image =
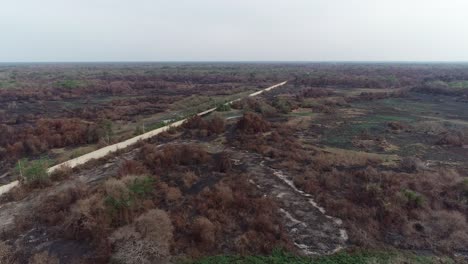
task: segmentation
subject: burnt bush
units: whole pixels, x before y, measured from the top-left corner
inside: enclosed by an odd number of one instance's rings
[[[148,174],[148,170],[144,165],[144,164],[138,161],[134,160],[125,160],[120,166],[118,170],[118,176],[123,177],[123,176],[132,175],[144,175]]]
[[[441,134],[439,137],[438,141],[436,143],[437,145],[441,145],[454,146],[459,147],[466,143],[466,138],[465,134],[461,131],[456,131],[452,130]]]
[[[177,166],[183,165],[187,166],[194,165],[200,165],[206,163],[211,160],[211,157],[201,145],[193,144],[170,144],[158,149],[155,145],[147,144],[140,149],[139,157],[143,162],[146,166],[154,170],[165,168],[173,168]]]
[[[312,98],[327,97],[333,95],[334,93],[332,90],[324,88],[309,88],[304,90],[300,93],[303,97],[308,98]]]
[[[250,112],[246,112],[243,116],[237,123],[237,129],[240,133],[249,134],[253,134],[265,132],[269,130],[270,129],[270,125],[268,121],[264,120],[260,115]]]
[[[217,252],[227,247],[230,251],[245,253],[257,252],[268,253],[276,246],[281,246],[287,248],[291,246],[290,242],[281,226],[279,212],[276,204],[270,199],[257,192],[253,186],[248,182],[245,175],[230,175],[215,185],[209,188],[205,188],[202,192],[198,194],[192,202],[199,215],[195,217],[191,225],[192,235],[192,242],[199,252]],[[239,229],[240,225],[244,228]]]
[[[217,171],[225,173],[230,171],[232,168],[232,162],[228,153],[223,151],[224,152],[218,153],[220,154],[215,155],[214,159],[215,161],[215,168]]]
[[[187,120],[182,126],[187,129],[187,133],[193,136],[200,137],[204,137],[208,136],[222,134],[225,130],[225,121],[221,116],[216,115],[209,119],[204,119],[201,117],[196,115]]]
[[[400,162],[400,167],[404,170],[409,172],[413,172],[425,169],[426,167],[424,164],[419,158],[415,157],[404,157]]]
[[[464,231],[448,230],[447,227],[442,228],[444,222],[450,222],[453,215],[466,214],[468,206],[455,197],[462,195],[462,191],[458,189],[460,178],[456,173],[440,171],[432,172],[412,170],[411,174],[382,171],[373,167],[359,170],[347,171],[332,170],[328,172],[316,174],[311,173],[294,181],[303,189],[316,195],[318,201],[328,210],[344,220],[349,227],[349,233],[351,241],[359,245],[374,247],[388,243],[397,243],[401,246],[408,247],[432,248],[450,252],[461,246],[454,242],[455,237],[468,237],[468,232]],[[438,210],[455,210],[450,214],[439,214]],[[401,236],[400,241],[394,241],[388,238],[396,235]],[[468,240],[459,240],[463,247],[468,246]],[[466,225],[466,221],[464,218],[459,224]],[[410,162],[410,168],[414,170],[414,163]],[[435,224],[439,229],[433,229]],[[432,237],[427,240],[427,236]]]
[[[397,130],[402,130],[406,128],[407,128],[407,126],[401,122],[397,121],[391,121],[387,123],[387,126],[392,130],[399,131]]]

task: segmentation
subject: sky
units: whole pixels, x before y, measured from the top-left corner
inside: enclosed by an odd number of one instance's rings
[[[93,61],[464,61],[468,61],[468,0],[462,0],[39,0],[0,0],[0,62],[64,62]]]

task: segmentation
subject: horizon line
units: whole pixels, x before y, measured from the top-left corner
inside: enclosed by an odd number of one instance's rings
[[[160,60],[162,61],[152,60],[147,61],[141,60],[112,60],[108,61],[104,60],[102,61],[4,61],[0,61],[0,65],[11,64],[88,64],[99,64],[114,63],[118,64],[127,63],[198,63],[326,63],[334,63],[351,64],[355,63],[368,64],[380,64],[384,63],[391,64],[463,64],[468,64],[468,60],[464,61],[436,60],[387,60],[320,60]]]

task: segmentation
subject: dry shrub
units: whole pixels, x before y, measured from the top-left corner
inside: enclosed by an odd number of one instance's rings
[[[66,165],[64,165],[60,167],[52,173],[49,176],[52,181],[60,181],[69,178],[73,171],[71,167]]]
[[[264,120],[260,115],[250,112],[246,112],[243,116],[238,122],[237,124],[237,128],[241,133],[250,134],[254,134],[268,131],[270,129],[270,125],[268,121]]]
[[[427,213],[419,212],[417,220],[407,222],[404,229],[404,233],[412,243],[418,243],[417,246],[430,248],[440,250],[447,253],[452,252],[455,250],[462,250],[468,246],[468,224],[464,215],[456,211],[440,210],[442,211],[434,211]]]
[[[293,178],[293,181],[296,187],[303,190],[308,193],[315,193],[318,191],[319,187],[318,179],[319,177],[317,172],[312,170],[308,170]]]
[[[130,191],[124,181],[115,178],[111,178],[104,182],[104,190],[106,194],[107,195],[112,198],[116,200],[129,200],[130,198]]]
[[[130,224],[118,228],[113,231],[109,236],[109,241],[113,244],[120,242],[118,241],[134,240],[138,240],[142,238],[141,234],[135,230],[135,226],[134,224]]]
[[[173,239],[173,228],[170,217],[165,211],[157,209],[153,209],[143,214],[136,219],[135,224],[136,230],[141,234],[143,238],[155,243],[157,243],[161,247],[169,250],[171,244]]]
[[[19,201],[25,198],[31,193],[31,189],[24,185],[19,185],[12,188],[9,192],[2,194],[1,198],[2,200],[3,201]]]
[[[50,254],[46,251],[42,251],[44,252],[34,254],[30,259],[29,262],[29,264],[59,264],[59,259],[56,257],[52,255],[48,255]]]
[[[154,170],[158,171],[164,168],[173,168],[177,166],[184,165],[188,166],[193,165],[200,165],[208,162],[211,158],[209,154],[201,145],[193,144],[173,144],[165,146],[159,150],[152,145],[148,144],[141,149],[140,153],[140,157],[143,161],[145,165]]]
[[[228,153],[224,151],[215,156],[215,167],[217,171],[225,173],[230,171],[232,168],[232,163]]]
[[[422,161],[419,158],[415,157],[404,157],[400,162],[400,167],[404,170],[408,171],[409,172],[413,172],[425,169],[426,167]]]
[[[436,143],[437,145],[441,145],[456,146],[458,147],[463,145],[466,142],[464,133],[461,131],[453,131],[453,130],[440,134],[439,139]]]
[[[231,187],[223,183],[220,183],[215,186],[215,190],[216,194],[220,201],[223,206],[228,205],[234,201],[233,191],[232,191]]]
[[[213,246],[215,241],[216,230],[215,225],[207,218],[202,216],[198,216],[194,221],[192,227],[192,231],[194,236],[198,242],[209,248]]]
[[[191,188],[195,182],[197,182],[199,178],[193,171],[187,171],[181,175],[182,179],[182,182],[185,188]]]
[[[352,243],[368,247],[375,247],[384,243],[413,248],[433,248],[450,252],[467,247],[468,238],[466,216],[468,206],[459,198],[463,195],[463,178],[454,170],[429,171],[425,170],[408,173],[401,173],[368,167],[364,169],[346,167],[340,170],[333,167],[335,163],[331,162],[332,167],[320,173],[310,173],[306,176],[302,175],[294,180],[298,187],[316,195],[317,201],[331,213],[340,218],[345,220]]]
[[[281,227],[281,218],[277,204],[256,190],[255,186],[249,183],[246,175],[227,175],[213,187],[205,187],[190,203],[199,214],[189,226],[191,239],[187,241],[183,238],[177,239],[177,248],[190,247],[189,254],[197,256],[227,251],[239,252],[238,244],[231,243],[242,236],[242,247],[246,253],[268,253],[276,247],[287,247],[291,244]],[[178,222],[176,233],[185,232],[187,226]],[[180,214],[179,219],[188,219]],[[253,234],[243,236],[241,234]]]
[[[195,115],[187,120],[183,125],[184,128],[195,132],[190,134],[194,134],[198,136],[203,137],[220,134],[224,132],[225,128],[225,122],[224,118],[223,118],[218,115],[216,115],[211,118],[206,120],[199,116]]]
[[[141,162],[134,160],[125,160],[121,165],[119,168],[118,173],[119,176],[134,175],[145,175],[149,172],[148,171],[145,166]]]
[[[201,117],[197,115],[194,115],[185,121],[182,126],[187,129],[206,129],[206,121]]]
[[[387,126],[392,130],[397,131],[402,130],[408,127],[406,126],[408,125],[406,125],[399,121],[391,121],[387,123]]]
[[[47,196],[44,201],[41,202],[40,206],[36,209],[34,214],[36,221],[49,225],[54,226],[62,223],[67,216],[69,211],[70,206],[83,196],[86,192],[86,187],[83,185],[75,185],[51,195]]]
[[[207,129],[210,133],[215,134],[220,134],[224,132],[225,128],[225,119],[218,115],[214,115],[208,122]]]
[[[332,97],[330,98],[325,98],[323,101],[323,103],[327,106],[347,106],[349,105],[345,98],[343,97]]]
[[[87,240],[97,244],[98,245],[106,246],[104,239],[106,238],[108,230],[110,229],[112,221],[106,209],[104,202],[104,197],[100,194],[93,194],[76,202],[70,209],[70,214],[64,222],[62,228],[64,232],[62,235],[69,239],[82,240]]]
[[[169,263],[166,253],[159,248],[151,242],[146,240],[131,240],[116,244],[116,250],[111,257],[112,263],[129,264],[138,264]]]
[[[0,241],[0,263],[11,264],[16,263],[15,260],[15,254],[12,247],[5,242],[4,241]]]
[[[115,247],[115,251],[112,256],[112,260],[118,263],[167,263],[170,252],[170,247],[173,242],[173,227],[170,218],[166,212],[158,209],[153,209],[143,214],[137,218],[133,224],[125,226],[114,231],[110,238]]]
[[[275,243],[277,243],[274,238],[269,237],[265,237],[265,235],[260,232],[256,232],[255,230],[248,230],[248,231],[239,236],[234,239],[234,244],[236,252],[240,252],[242,254],[248,254],[252,252],[259,252],[263,254],[267,254],[271,253],[272,249],[275,248]],[[288,247],[292,251],[293,247],[286,245],[280,245],[287,249]]]
[[[175,187],[169,187],[166,192],[166,196],[165,194],[166,201],[173,203],[174,202],[175,202],[182,198],[182,194],[179,188]]]
[[[290,163],[292,169],[297,167],[306,163],[309,163],[310,159],[310,154],[305,151],[304,150],[301,143],[294,137],[293,132],[294,130],[290,126],[282,125],[274,127],[277,128],[270,133],[256,134],[238,134],[237,140],[233,142],[236,145],[241,148],[254,151],[264,156],[281,160],[286,164]]]
[[[309,88],[302,91],[301,90],[301,95],[306,98],[314,98],[325,97],[333,95],[334,93],[332,90],[324,88]]]

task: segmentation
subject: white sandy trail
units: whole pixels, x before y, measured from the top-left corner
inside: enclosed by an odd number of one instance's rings
[[[178,127],[182,125],[187,119],[180,120],[163,127],[156,129],[135,137],[126,140],[112,145],[107,146],[79,157],[72,159],[49,168],[47,173],[51,173],[58,169],[62,167],[68,167],[72,168],[85,163],[93,159],[97,159],[105,157],[109,154],[125,148],[130,146],[138,142],[138,141],[148,139],[168,130],[173,127]],[[286,81],[281,83],[280,83],[250,94],[248,97],[256,96],[265,92],[284,85],[288,82]],[[0,186],[0,195],[4,194],[20,183],[18,181],[14,181],[10,183],[2,186]],[[216,110],[216,108],[211,108],[211,109],[201,112],[196,115],[203,116],[212,112]],[[238,97],[238,99],[231,101],[225,104],[230,104],[234,102],[243,99]]]

